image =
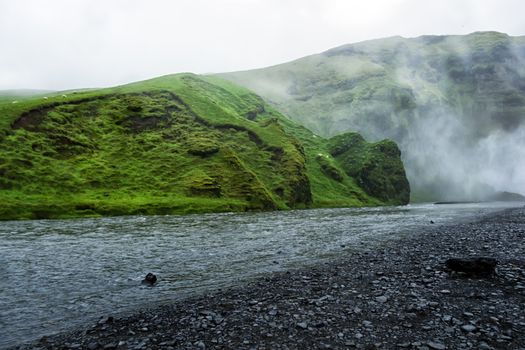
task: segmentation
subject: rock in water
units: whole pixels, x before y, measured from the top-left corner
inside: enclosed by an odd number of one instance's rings
[[[156,275],[152,273],[148,273],[144,279],[143,281],[142,279],[142,284],[153,285],[156,283],[157,279]]]
[[[497,264],[497,260],[493,258],[483,257],[477,257],[473,258],[453,258],[446,260],[445,264],[447,269],[451,272],[458,272],[465,273],[471,275],[487,276],[495,274],[495,268]]]

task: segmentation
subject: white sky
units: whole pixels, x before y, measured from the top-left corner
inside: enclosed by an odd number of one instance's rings
[[[257,68],[280,63],[349,43],[376,38],[397,35],[412,37],[427,34],[464,34],[481,30],[495,30],[514,35],[525,35],[525,1],[517,0],[238,0],[0,0],[0,89],[23,88],[59,89],[110,86],[172,73],[188,71],[198,73],[221,72]]]

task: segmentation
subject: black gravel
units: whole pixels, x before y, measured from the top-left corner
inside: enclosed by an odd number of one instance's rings
[[[272,274],[239,287],[178,301],[170,305],[139,311],[131,316],[105,316],[97,323],[88,328],[44,338],[26,348],[55,349],[363,349],[525,349],[525,208],[511,209],[470,222],[447,226],[430,225],[416,234],[412,232],[401,238],[393,239],[375,247],[347,248],[346,255],[328,263],[287,272]],[[449,257],[491,256],[498,260],[497,275],[490,277],[475,277],[458,274],[449,275],[444,269],[444,261]]]

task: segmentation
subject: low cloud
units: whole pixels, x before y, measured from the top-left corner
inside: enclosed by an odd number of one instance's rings
[[[513,131],[495,130],[486,137],[475,139],[470,136],[471,130],[460,121],[463,119],[451,113],[438,113],[434,111],[431,116],[417,121],[410,130],[409,136],[402,144],[407,172],[413,186],[418,189],[440,194],[440,200],[484,200],[491,196],[494,191],[507,191],[525,194],[525,132],[525,125]]]

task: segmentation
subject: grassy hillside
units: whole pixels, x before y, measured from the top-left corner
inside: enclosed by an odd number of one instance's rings
[[[347,133],[336,136],[328,141],[330,153],[339,163],[344,171],[350,176],[355,178],[360,187],[373,196],[388,203],[395,202],[400,198],[407,202],[409,201],[410,194],[408,181],[403,168],[399,167],[398,160],[400,156],[400,152],[397,146],[393,141],[385,140],[371,144],[365,141],[361,135],[356,133]],[[336,170],[329,167],[331,172]]]
[[[516,135],[515,130],[522,128],[525,120],[525,37],[511,37],[505,34],[493,32],[480,32],[464,36],[424,36],[412,39],[394,37],[341,46],[322,53],[280,65],[251,71],[222,74],[221,76],[255,91],[278,110],[320,135],[327,137],[350,131],[357,131],[370,140],[389,138],[399,143],[413,190],[420,199],[439,199],[479,195],[489,188],[525,191],[524,171],[510,159],[503,162],[507,154],[513,154],[514,159],[525,156],[521,150],[525,147],[521,131]]]
[[[358,184],[343,162],[330,154],[330,141],[317,136],[281,115],[250,91],[218,78],[179,74],[108,89],[50,94],[21,100],[0,102],[0,219],[49,218],[105,215],[186,213],[225,211],[266,210],[330,206],[355,206],[406,203],[407,186],[396,196],[391,194],[389,173],[382,174],[385,182],[372,189]],[[399,155],[383,149],[372,149],[363,154],[373,162],[395,164],[397,175],[404,172]]]

